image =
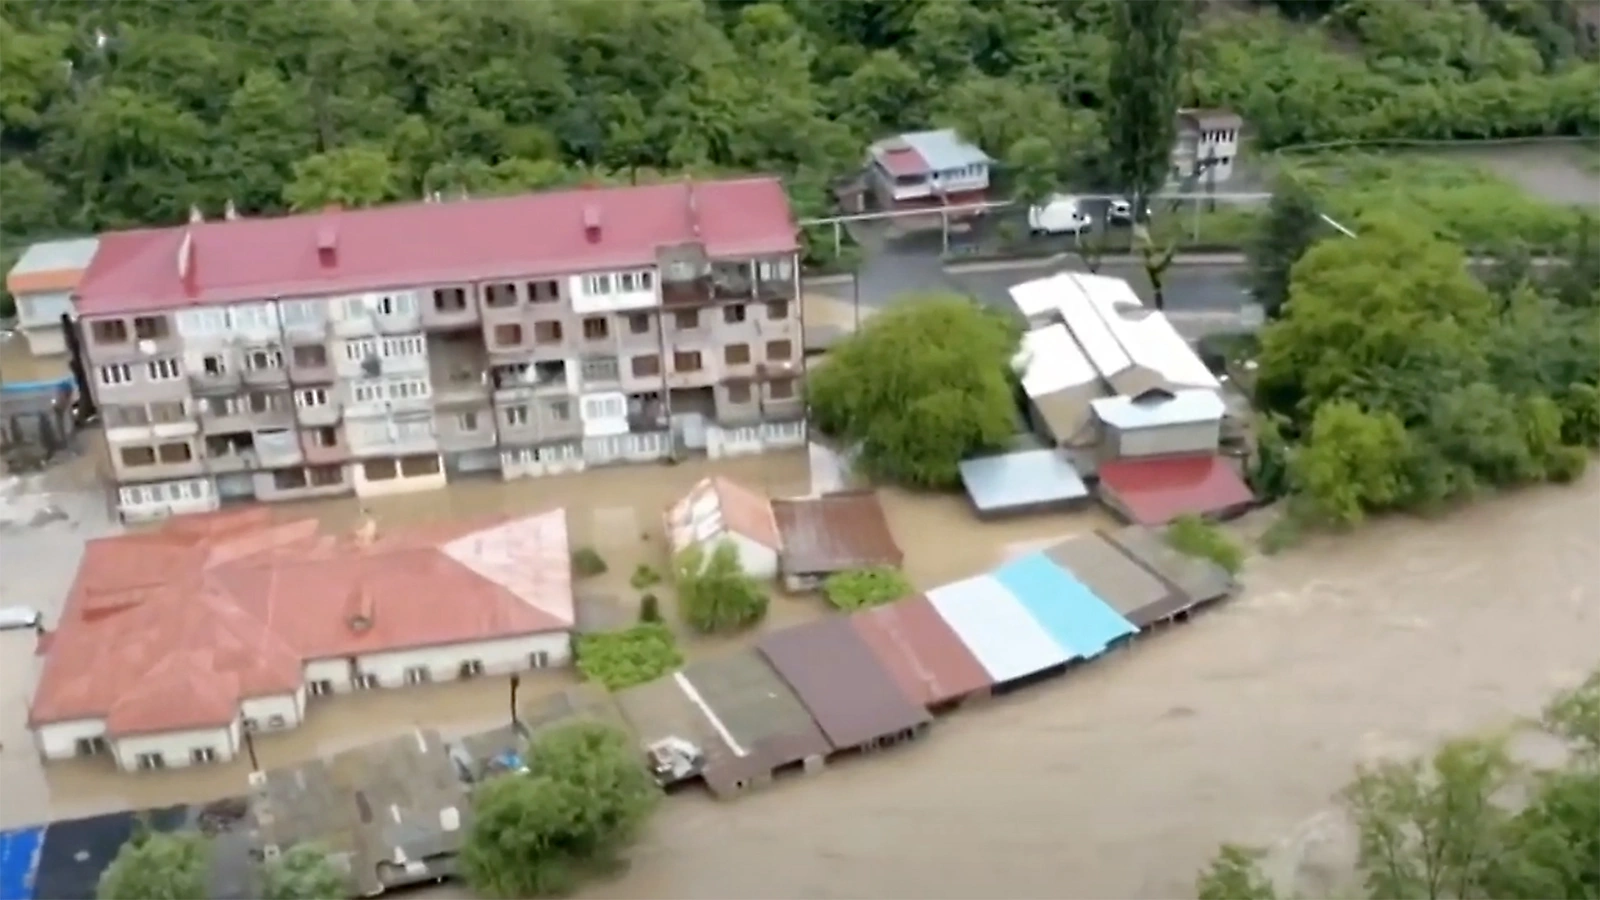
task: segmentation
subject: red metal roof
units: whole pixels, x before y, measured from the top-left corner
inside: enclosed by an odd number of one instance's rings
[[[496,279],[535,277],[652,265],[658,247],[700,240],[712,257],[746,257],[795,251],[796,229],[782,185],[775,177],[559,191],[500,198],[410,204],[269,218],[226,220],[106,234],[77,288],[78,310],[82,315],[121,314],[175,307],[301,296],[321,296]],[[179,260],[188,255],[187,277]]]
[[[966,697],[991,686],[993,680],[967,647],[924,596],[919,594],[893,603],[859,612],[849,617],[853,626],[904,692],[916,702],[931,707]]]
[[[896,139],[892,139],[876,148],[875,156],[881,166],[892,176],[909,176],[926,174],[930,169],[929,164],[923,156],[908,144],[903,142],[895,143]]]
[[[312,520],[272,524],[268,510],[175,519],[157,532],[89,541],[57,630],[52,633],[30,713],[30,724],[104,717],[109,734],[121,735],[223,725],[237,717],[242,698],[292,691],[302,683],[305,661],[566,630],[571,627],[573,605],[565,512],[556,510],[484,527],[480,524],[357,540],[321,534]]]
[[[1254,499],[1251,490],[1230,464],[1219,456],[1207,455],[1112,461],[1101,465],[1098,472],[1101,490],[1137,524],[1152,526],[1163,525],[1182,515],[1218,513],[1248,504]]]

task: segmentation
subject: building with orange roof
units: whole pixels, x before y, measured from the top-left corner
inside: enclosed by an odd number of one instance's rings
[[[697,482],[686,495],[667,510],[665,520],[668,541],[675,556],[694,545],[708,552],[723,541],[729,541],[736,547],[744,572],[759,578],[776,578],[781,542],[771,500],[763,494],[724,477],[708,477]]]
[[[559,509],[508,520],[383,534],[372,526],[353,536],[324,534],[313,520],[275,522],[264,509],[173,519],[158,531],[89,541],[57,628],[42,637],[43,668],[30,709],[29,724],[43,759],[109,754],[123,771],[158,769],[232,759],[240,751],[245,731],[269,732],[298,726],[319,696],[534,669],[568,663],[575,616],[565,510]]]
[[[36,243],[26,249],[6,276],[6,290],[16,299],[18,327],[28,343],[30,353],[35,356],[54,356],[66,354],[67,350],[61,326],[61,316],[73,314],[72,294],[96,253],[99,242],[97,238],[79,238]]]

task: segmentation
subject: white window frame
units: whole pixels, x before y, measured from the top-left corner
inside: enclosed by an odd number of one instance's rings
[[[597,273],[583,276],[583,287],[586,294],[593,296],[604,296],[612,293],[613,279],[611,273]]]
[[[167,768],[164,756],[160,751],[135,754],[135,768],[141,771],[161,770]]]
[[[98,370],[98,376],[101,384],[109,386],[116,386],[132,383],[131,366],[126,363],[115,363],[100,366]]]
[[[356,403],[369,403],[381,401],[386,395],[385,385],[379,382],[369,382],[357,382],[352,385],[352,394]]]
[[[150,360],[147,364],[147,373],[151,382],[158,382],[173,381],[183,378],[182,363],[176,358],[169,357]]]
[[[367,672],[361,672],[354,675],[352,680],[354,687],[358,690],[372,690],[380,687],[379,680],[375,674]]]
[[[191,761],[196,764],[203,764],[212,763],[217,761],[217,755],[214,748],[209,746],[192,748],[190,752]]]
[[[410,686],[431,683],[432,679],[431,674],[431,670],[426,666],[411,666],[404,669],[404,680],[406,685]]]
[[[314,409],[328,405],[329,399],[327,390],[321,387],[300,389],[295,392],[295,401],[297,406],[302,409]]]
[[[607,395],[607,396],[582,397],[582,421],[593,421],[603,419],[613,419],[625,417],[627,412],[627,405],[625,396]]]
[[[319,679],[308,682],[307,687],[308,694],[311,696],[324,696],[332,694],[334,690],[332,681],[327,679]]]
[[[347,340],[344,345],[345,358],[351,362],[359,362],[377,354],[376,342],[371,339]]]
[[[792,260],[788,258],[777,260],[764,260],[758,264],[759,279],[768,281],[789,280],[793,275]]]
[[[251,371],[277,371],[283,368],[283,356],[281,350],[271,349],[255,349],[245,351],[244,358],[246,368]]]
[[[529,421],[529,411],[527,406],[523,405],[505,407],[503,411],[503,419],[506,425],[511,427],[526,426]]]
[[[458,413],[456,419],[457,430],[461,432],[475,432],[479,430],[480,424],[477,411]]]

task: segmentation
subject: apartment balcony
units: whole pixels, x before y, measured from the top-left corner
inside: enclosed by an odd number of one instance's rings
[[[209,436],[251,431],[257,415],[241,404],[234,410],[223,404],[212,404],[203,399],[198,404],[199,420],[202,428]]]
[[[288,373],[283,367],[269,367],[251,369],[247,368],[243,374],[243,381],[246,386],[256,388],[279,388],[286,387],[288,383]]]
[[[754,299],[755,290],[749,278],[712,276],[708,275],[693,280],[675,281],[662,280],[661,285],[662,300],[665,307],[702,305],[723,301]]]
[[[297,406],[294,418],[299,425],[310,427],[323,427],[336,425],[342,418],[344,409],[343,404],[340,400],[334,397],[329,397],[328,402],[313,406]]]
[[[289,378],[292,383],[299,385],[327,384],[336,380],[337,373],[325,346],[318,344],[303,344],[290,350],[287,356]]]
[[[256,470],[260,468],[259,461],[253,449],[231,449],[212,455],[208,455],[205,460],[205,468],[209,473],[219,475]]]
[[[280,430],[254,432],[254,450],[263,468],[275,468],[301,464],[304,459],[298,436],[293,430]]]
[[[783,278],[781,279],[757,279],[755,283],[755,296],[761,300],[791,300],[795,298],[795,284],[793,278]]]
[[[301,435],[301,448],[305,463],[311,465],[339,464],[348,461],[351,457],[351,451],[341,431],[334,430],[334,443],[328,444],[318,443],[313,432]]]
[[[191,371],[188,376],[191,391],[197,395],[212,395],[237,393],[243,382],[241,374],[236,368],[224,371],[207,372],[203,371]]]
[[[185,445],[189,448],[186,455],[173,454],[170,450],[163,456],[162,447],[114,445],[109,448],[113,477],[120,483],[162,481],[198,477],[205,474],[204,462],[195,452],[194,444],[185,440]]]
[[[421,323],[423,328],[430,331],[445,330],[477,326],[480,321],[479,303],[476,290],[471,284],[457,287],[444,287],[422,292],[419,300],[421,304]]]

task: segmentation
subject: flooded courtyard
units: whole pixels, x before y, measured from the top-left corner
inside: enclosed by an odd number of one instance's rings
[[[1533,712],[1552,693],[1600,662],[1600,475],[1577,486],[1523,491],[1432,522],[1390,521],[1250,564],[1244,596],[1193,623],[1054,681],[945,720],[921,743],[722,805],[692,793],[667,803],[623,878],[590,887],[588,898],[1009,897],[1173,897],[1189,895],[1194,874],[1222,840],[1281,845],[1275,862],[1289,870],[1315,868],[1314,837],[1356,762],[1373,756],[1423,751],[1441,737]],[[444,491],[368,501],[380,529],[448,517],[568,508],[574,543],[594,546],[610,571],[580,584],[583,593],[636,603],[628,578],[637,564],[665,567],[659,513],[695,481],[713,470],[779,496],[806,490],[806,456],[797,452],[735,461],[605,470],[561,478],[461,484]],[[239,793],[247,762],[127,777],[94,760],[40,766],[24,725],[35,665],[31,632],[0,632],[0,825]],[[484,679],[319,700],[304,727],[256,741],[259,763],[269,768],[426,724],[451,735],[496,726],[510,714],[506,679]],[[1010,553],[1107,522],[1094,512],[979,524],[960,498],[888,493],[883,498],[915,583],[926,587],[985,570]],[[110,527],[88,462],[46,480],[61,516],[30,513],[0,526],[1,602],[40,605],[50,622],[83,540]],[[283,518],[312,515],[334,529],[353,527],[363,513],[355,500],[273,507]],[[820,600],[779,597],[772,603],[774,624],[822,614]],[[523,695],[567,684],[565,674],[524,679]],[[716,652],[721,643],[694,641],[690,654]],[[466,896],[453,885],[427,892],[438,897]]]

